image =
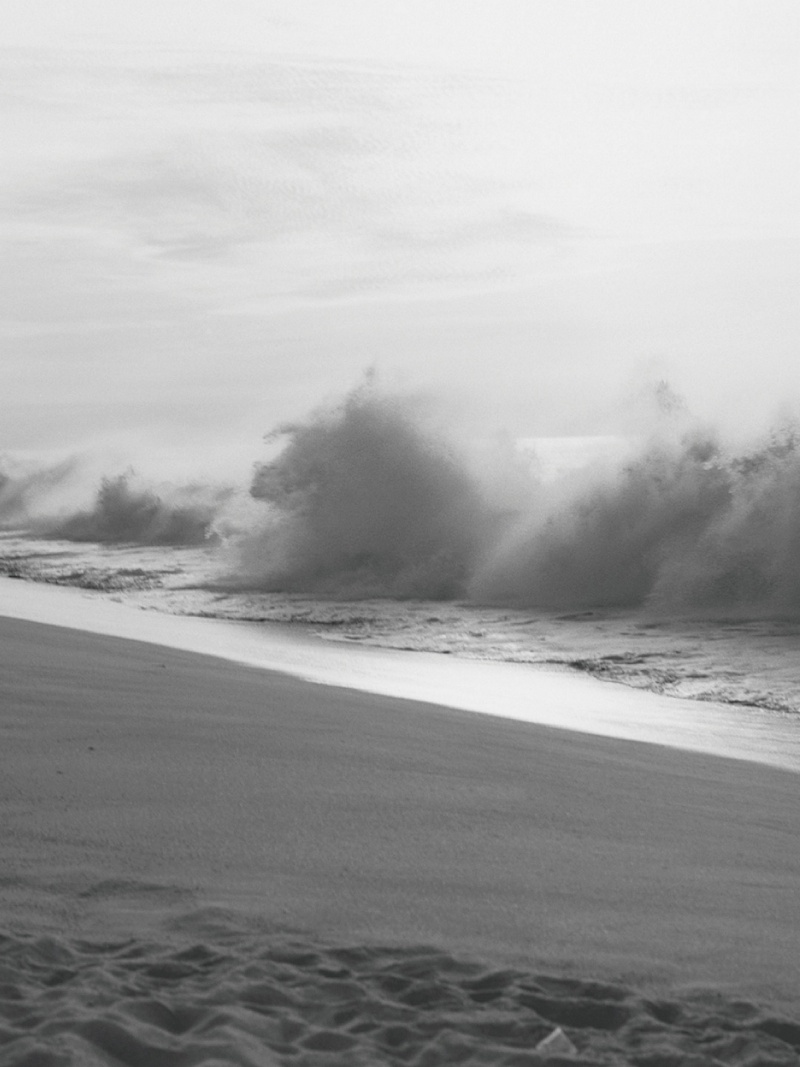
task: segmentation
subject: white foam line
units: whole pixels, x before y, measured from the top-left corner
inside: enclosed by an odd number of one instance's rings
[[[173,616],[116,603],[99,594],[0,577],[0,615],[110,636],[147,642],[287,673],[315,683],[334,685],[603,736],[639,741],[751,761],[800,772],[800,725],[772,713],[663,696],[580,675],[511,663],[469,660],[435,653],[392,650],[367,645],[324,640],[290,625]]]

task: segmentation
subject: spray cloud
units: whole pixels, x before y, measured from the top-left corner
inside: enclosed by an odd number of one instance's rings
[[[268,514],[261,528],[242,540],[241,557],[248,580],[263,588],[352,596],[453,597],[461,595],[490,534],[492,513],[463,464],[441,439],[425,430],[409,401],[382,393],[370,380],[347,396],[341,404],[318,412],[305,422],[284,426],[276,432],[286,443],[276,460],[256,465],[250,492],[254,499],[267,505]]]

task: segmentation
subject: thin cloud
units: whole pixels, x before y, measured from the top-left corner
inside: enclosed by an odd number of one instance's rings
[[[152,292],[182,307],[193,303],[203,314],[291,303],[409,292],[431,282],[452,291],[526,276],[542,250],[576,236],[554,218],[518,207],[520,176],[493,171],[489,116],[494,85],[408,69],[244,60],[164,62],[128,56],[116,67],[97,57],[46,62],[44,82],[60,88],[68,106],[45,149],[6,168],[6,215],[45,259],[53,242],[75,241],[73,258],[83,269],[83,281],[66,278],[56,304],[72,303],[75,285],[107,295]],[[23,62],[12,79],[23,107],[38,108],[43,89]],[[42,307],[41,317],[62,320],[65,315]]]

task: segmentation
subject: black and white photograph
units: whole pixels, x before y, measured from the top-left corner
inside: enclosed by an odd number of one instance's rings
[[[39,1067],[800,1067],[800,3],[794,0],[4,0],[0,6],[0,1066]]]

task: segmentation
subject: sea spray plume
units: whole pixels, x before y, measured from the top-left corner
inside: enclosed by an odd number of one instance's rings
[[[498,546],[490,560],[478,570],[470,586],[470,597],[479,602],[543,608],[604,607],[636,606],[645,603],[657,583],[666,559],[687,554],[710,524],[730,504],[731,476],[719,462],[719,446],[711,436],[692,434],[676,445],[664,441],[650,445],[639,458],[627,464],[614,476],[580,492],[545,518],[524,519]]]
[[[241,541],[241,562],[246,580],[266,589],[344,596],[454,597],[460,595],[488,536],[491,513],[464,465],[439,438],[424,431],[410,400],[384,394],[369,380],[332,409],[320,411],[305,422],[280,427],[271,437],[284,438],[285,446],[276,459],[256,466],[251,488],[253,498],[266,504],[269,510],[261,530]]]
[[[688,553],[672,556],[664,562],[650,602],[664,610],[701,610],[739,614],[797,615],[800,610],[800,428],[791,424],[772,431],[765,440],[747,452],[727,458],[723,463],[730,487],[728,503],[717,514]]]
[[[129,470],[117,476],[103,478],[92,506],[59,521],[48,524],[46,535],[68,540],[107,543],[134,543],[146,545],[197,545],[206,542],[212,535],[212,524],[219,507],[227,495],[227,491],[219,489],[170,488],[159,493],[137,482],[134,472]]]

